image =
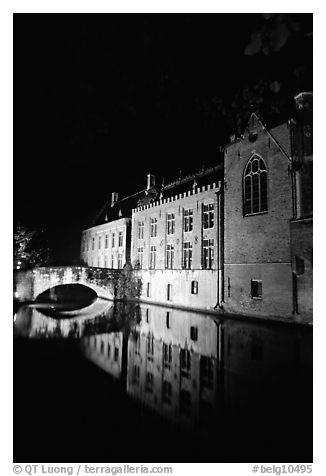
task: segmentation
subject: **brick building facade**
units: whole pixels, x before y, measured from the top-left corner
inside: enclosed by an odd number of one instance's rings
[[[156,302],[174,306],[184,306],[192,308],[211,309],[217,306],[218,294],[218,287],[220,215],[220,198],[221,188],[219,178],[222,170],[217,166],[194,177],[181,181],[169,187],[164,188],[158,201],[134,209],[132,216],[132,238],[131,261],[143,283],[141,300]],[[185,191],[179,193],[180,188]]]
[[[297,112],[294,118],[269,130],[255,114],[251,115],[247,129],[241,137],[233,140],[224,147],[224,163],[198,172],[157,188],[154,176],[148,175],[146,189],[119,201],[114,193],[110,211],[99,224],[82,232],[82,260],[90,266],[120,267],[129,262],[142,283],[141,300],[171,306],[226,312],[251,316],[280,317],[304,321],[312,320],[312,93],[301,93],[296,98]]]

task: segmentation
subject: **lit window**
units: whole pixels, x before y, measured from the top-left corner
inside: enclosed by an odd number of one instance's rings
[[[174,234],[175,230],[175,214],[173,213],[168,213],[167,216],[167,234],[169,235]]]
[[[143,263],[143,247],[138,247],[137,252],[137,257],[138,265],[139,269],[142,269]]]
[[[164,367],[169,369],[171,368],[172,358],[172,345],[163,343],[163,363]]]
[[[192,231],[193,229],[193,210],[191,209],[188,209],[184,210],[184,231],[187,232]]]
[[[157,235],[157,218],[151,218],[150,223],[150,236],[152,237],[156,237]]]
[[[214,226],[214,204],[212,203],[210,204],[203,205],[203,228],[206,229],[213,228]]]
[[[247,164],[244,173],[244,182],[243,186],[244,194],[244,204],[243,202],[244,215],[249,215],[255,213],[267,212],[267,172],[265,163],[261,157],[254,155]]]
[[[151,269],[155,269],[156,267],[156,246],[151,246],[150,249],[150,267]]]
[[[121,247],[123,246],[123,232],[121,231],[119,231],[118,240],[118,246]]]
[[[183,268],[186,269],[191,269],[192,263],[192,243],[188,242],[184,242],[183,247]]]
[[[203,269],[211,269],[213,268],[214,260],[214,240],[212,239],[205,239],[207,240],[203,240],[203,246],[202,263]]]
[[[251,295],[252,299],[261,299],[262,297],[262,281],[258,280],[251,280]]]
[[[186,349],[181,349],[180,356],[180,366],[181,374],[184,378],[185,377],[189,378],[190,374],[191,366],[191,358],[190,351]]]
[[[174,263],[174,245],[172,244],[167,244],[166,247],[166,268],[169,269],[173,269]]]
[[[138,222],[138,239],[143,239],[144,237],[144,222],[142,221],[140,222]]]
[[[153,361],[154,351],[154,339],[152,335],[148,335],[146,341],[146,348],[147,360],[152,361]]]

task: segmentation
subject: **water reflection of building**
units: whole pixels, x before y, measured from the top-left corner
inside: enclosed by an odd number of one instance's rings
[[[122,359],[123,355],[122,351],[123,347],[123,332],[113,332],[111,333],[106,333],[89,336],[84,338],[82,342],[84,353],[88,359],[89,359],[104,370],[116,378],[120,378],[122,373]]]
[[[195,427],[203,426],[207,429],[210,425],[214,428],[216,424],[219,383],[219,338],[218,327],[213,320],[191,313],[186,313],[175,310],[162,308],[142,307],[142,320],[133,333],[130,334],[128,342],[127,391],[129,395],[169,419],[184,426]]]

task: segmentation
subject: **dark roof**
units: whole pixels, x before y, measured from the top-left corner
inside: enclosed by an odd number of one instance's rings
[[[223,174],[223,164],[219,164],[209,168],[203,169],[180,179],[172,182],[162,187],[160,194],[160,198],[166,198],[180,194],[184,193],[193,188],[201,187],[212,183],[216,183],[220,180],[222,180]]]
[[[111,207],[111,200],[105,203],[93,221],[91,225],[94,226],[113,221],[120,218],[131,217],[132,213],[132,209],[149,204],[160,198],[166,198],[180,194],[188,191],[195,187],[201,187],[208,184],[215,183],[222,179],[223,173],[223,163],[212,167],[203,169],[187,176],[182,177],[163,186],[158,190],[153,187],[150,190],[144,189],[129,196],[124,197],[117,201]]]

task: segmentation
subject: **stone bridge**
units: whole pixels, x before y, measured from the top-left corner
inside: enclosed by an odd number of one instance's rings
[[[122,277],[126,278],[126,270],[87,267],[81,266],[60,266],[58,267],[41,267],[30,270],[23,270],[15,272],[14,279],[14,296],[19,301],[34,301],[40,294],[49,289],[58,285],[79,284],[89,287],[97,293],[98,297],[111,300],[121,297],[121,290],[119,284]]]

